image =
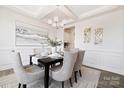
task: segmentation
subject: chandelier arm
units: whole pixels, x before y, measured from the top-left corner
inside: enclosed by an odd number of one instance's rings
[[[65,24],[62,22],[65,20],[60,21],[59,18],[60,17],[53,17],[53,18],[48,20],[48,24],[56,28],[56,29],[63,28]]]

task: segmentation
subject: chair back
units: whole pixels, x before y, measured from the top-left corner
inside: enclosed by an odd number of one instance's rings
[[[26,77],[26,73],[23,67],[20,54],[19,52],[12,52],[13,62],[13,68],[18,82],[22,83],[24,80],[23,81],[24,78],[22,77]]]
[[[79,49],[78,54],[74,67],[74,71],[79,71],[81,68],[84,57],[85,51],[81,50],[80,51]]]
[[[62,72],[60,73],[63,73],[63,78],[64,76],[63,81],[65,78],[65,80],[69,79],[72,75],[73,70],[75,62],[76,62],[77,54],[79,52],[73,51],[68,51],[70,52],[65,52],[64,54],[64,58],[63,65],[61,70]]]
[[[79,51],[79,48],[73,48],[68,51],[76,52]]]

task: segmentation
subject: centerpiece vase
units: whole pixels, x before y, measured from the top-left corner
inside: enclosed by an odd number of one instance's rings
[[[52,54],[57,53],[57,47],[52,47]]]

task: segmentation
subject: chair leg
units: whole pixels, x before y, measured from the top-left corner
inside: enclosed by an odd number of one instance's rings
[[[81,78],[82,76],[81,70],[80,69],[79,72]]]
[[[26,88],[28,86],[25,84],[23,84],[23,88]]]
[[[18,86],[19,89],[21,87],[21,83],[19,83]]]
[[[64,88],[64,81],[62,81],[62,88]]]
[[[73,85],[70,77],[69,82],[70,80],[70,86],[73,87]]]
[[[77,75],[76,77],[77,71],[74,72],[75,76],[75,81],[77,84]]]

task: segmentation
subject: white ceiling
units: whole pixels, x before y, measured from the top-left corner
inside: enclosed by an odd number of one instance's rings
[[[108,10],[110,10],[117,7],[118,6],[109,6],[105,5],[107,6],[99,5],[59,5],[61,6],[53,5],[43,5],[45,6],[41,5],[13,5],[9,6],[4,6],[15,11],[16,12],[21,13],[21,14],[29,16],[40,20],[44,22],[47,22],[47,20],[55,16],[56,16],[60,17],[61,21],[62,19],[66,19],[67,23],[68,23],[79,20],[80,19],[84,18],[88,16],[88,17],[99,13],[104,12]]]
[[[51,12],[41,19],[43,22],[47,23],[48,19],[53,19],[53,17],[58,16],[60,21],[65,20],[66,20],[66,23],[70,23],[70,22],[74,21],[73,18],[72,18],[64,13],[64,12],[57,8],[55,10]]]
[[[90,11],[103,7],[102,5],[70,5],[68,6],[67,6],[71,11],[77,15],[77,16],[87,12]]]

